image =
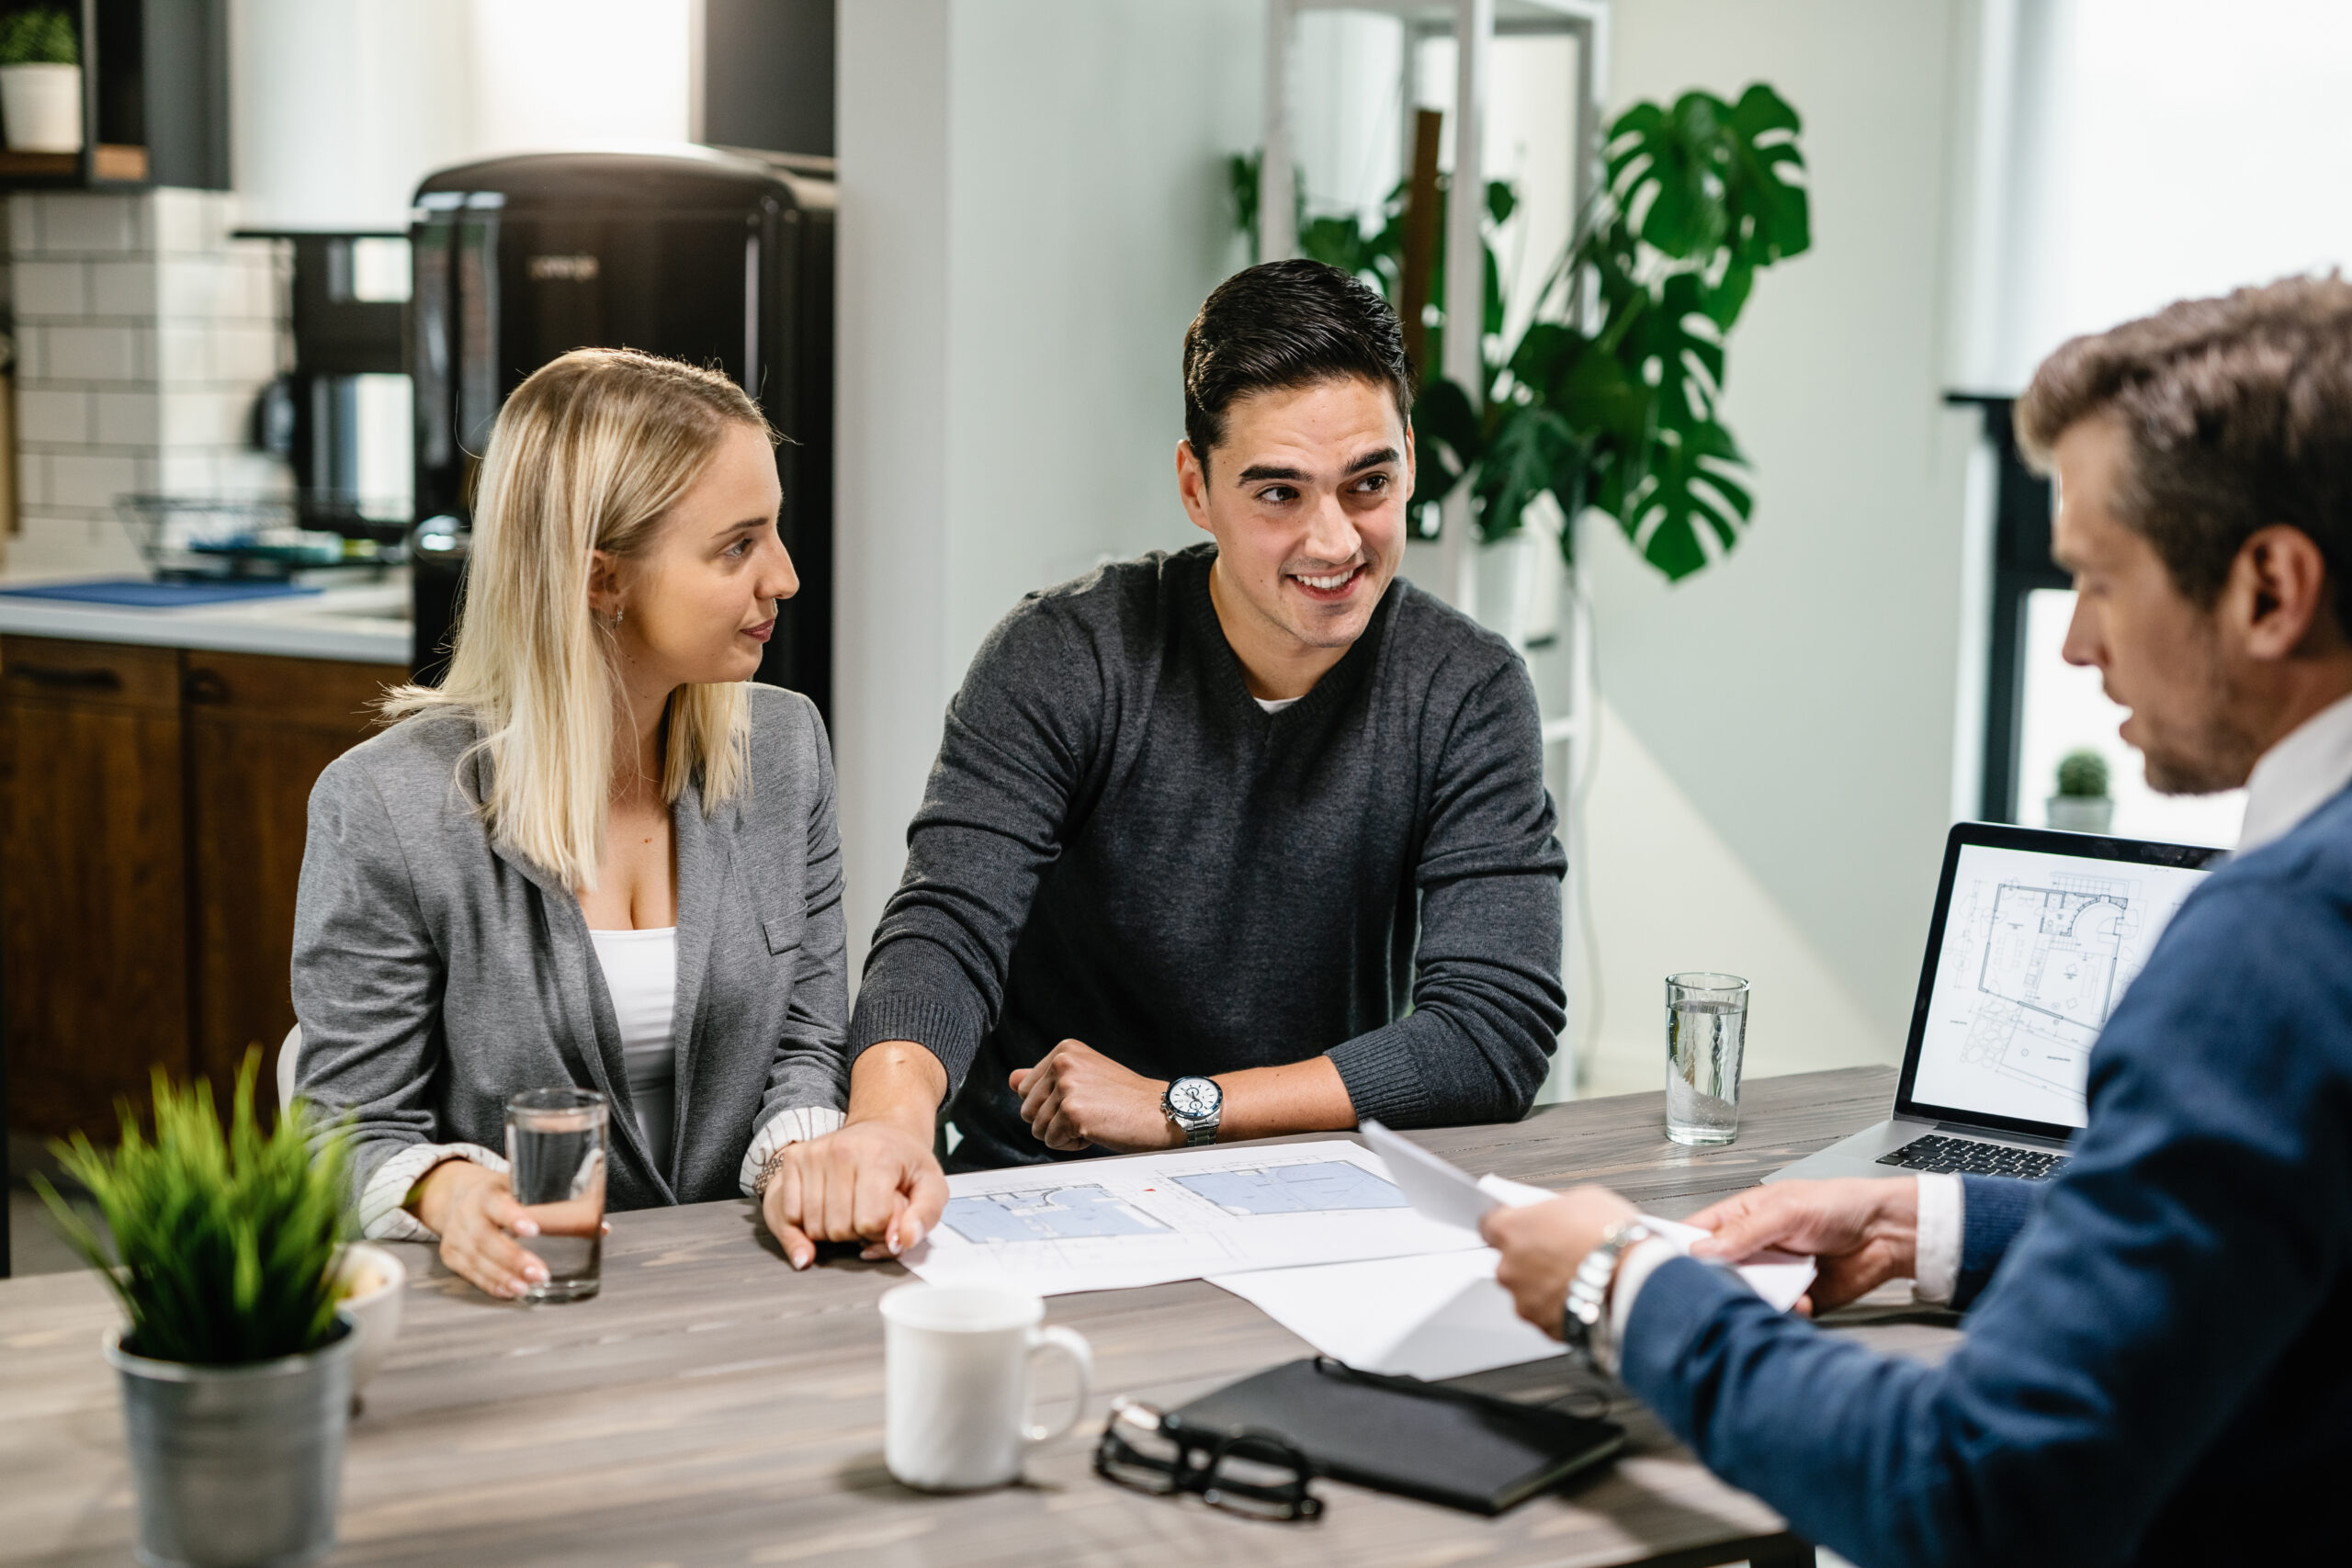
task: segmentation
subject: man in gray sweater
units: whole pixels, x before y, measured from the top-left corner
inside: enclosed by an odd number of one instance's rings
[[[1366,1117],[1403,1126],[1515,1120],[1532,1103],[1563,1021],[1559,883],[1566,868],[1542,774],[1539,713],[1525,667],[1506,642],[1398,578],[1413,482],[1412,378],[1395,313],[1352,277],[1310,261],[1281,261],[1245,270],[1213,293],[1185,336],[1186,437],[1176,451],[1182,502],[1213,543],[1117,564],[1025,599],[988,637],[948,711],[943,745],[910,833],[908,868],[876,931],[849,1034],[854,1062],[847,1124],[832,1136],[781,1149],[763,1177],[763,1212],[797,1267],[821,1239],[863,1240],[875,1255],[911,1247],[938,1218],[946,1190],[930,1147],[943,1104],[963,1134],[955,1162],[970,1168],[1352,1126]]]

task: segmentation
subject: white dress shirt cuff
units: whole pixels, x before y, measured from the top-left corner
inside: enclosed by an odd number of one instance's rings
[[[451,1159],[464,1159],[503,1174],[510,1169],[503,1156],[479,1145],[462,1144],[413,1145],[384,1160],[370,1179],[360,1195],[359,1214],[363,1236],[370,1240],[435,1242],[439,1236],[402,1206],[412,1188],[434,1168]]]
[[[785,1109],[768,1121],[754,1136],[739,1170],[739,1187],[745,1197],[754,1196],[754,1182],[769,1157],[778,1149],[795,1142],[809,1141],[838,1130],[845,1121],[844,1111],[831,1107],[809,1106]]]
[[[1611,1287],[1607,1332],[1597,1357],[1605,1371],[1614,1376],[1620,1364],[1622,1346],[1634,1301],[1649,1276],[1663,1263],[1684,1254],[1684,1249],[1672,1241],[1654,1235],[1636,1244],[1621,1258]]]
[[[1917,1177],[1915,1279],[1915,1299],[1924,1303],[1948,1304],[1955,1294],[1962,1254],[1964,1192],[1960,1176],[1925,1172]]]

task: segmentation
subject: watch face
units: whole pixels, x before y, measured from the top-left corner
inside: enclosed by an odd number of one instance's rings
[[[1178,1115],[1193,1118],[1204,1117],[1216,1111],[1221,1103],[1221,1090],[1213,1081],[1201,1077],[1185,1077],[1175,1080],[1168,1092],[1169,1105]]]

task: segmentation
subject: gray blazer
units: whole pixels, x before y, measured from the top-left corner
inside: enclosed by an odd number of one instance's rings
[[[737,1196],[739,1168],[758,1128],[787,1108],[844,1105],[846,1001],[842,887],[832,771],[823,723],[806,696],[756,684],[751,688],[751,780],[748,789],[709,818],[691,784],[673,810],[677,879],[676,1117],[672,1168],[656,1168],[633,1115],[617,1021],[575,894],[549,874],[492,840],[474,810],[489,764],[477,757],[458,780],[458,761],[478,734],[471,719],[453,711],[410,717],[333,762],[313,788],[296,917],[291,993],[303,1034],[300,1089],[323,1107],[353,1113],[357,1189],[394,1153],[414,1145],[466,1142],[503,1148],[503,1100],[520,1089],[568,1085],[601,1090],[611,1103],[609,1206],[626,1209]]]

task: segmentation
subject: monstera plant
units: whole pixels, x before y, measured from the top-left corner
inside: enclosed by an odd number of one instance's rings
[[[1758,272],[1810,247],[1809,209],[1796,112],[1760,82],[1732,103],[1694,90],[1669,107],[1639,102],[1613,122],[1607,145],[1607,181],[1545,288],[1535,320],[1505,355],[1487,357],[1486,385],[1475,390],[1441,378],[1426,384],[1415,424],[1430,499],[1467,481],[1481,538],[1495,541],[1520,529],[1528,507],[1547,491],[1570,521],[1590,507],[1610,514],[1644,558],[1671,580],[1687,576],[1708,564],[1707,536],[1721,552],[1735,547],[1753,512],[1752,495],[1736,476],[1746,461],[1719,413],[1728,335],[1749,298]],[[1560,536],[1573,566],[1573,528]]]
[[[1755,83],[1735,103],[1695,90],[1668,106],[1637,102],[1612,123],[1606,147],[1606,180],[1542,289],[1532,324],[1502,353],[1503,294],[1492,248],[1487,250],[1481,386],[1426,377],[1413,423],[1421,462],[1415,511],[1468,483],[1479,537],[1496,542],[1519,531],[1530,506],[1548,492],[1570,521],[1590,507],[1609,514],[1645,558],[1671,580],[1705,567],[1711,536],[1718,553],[1734,547],[1752,515],[1753,498],[1736,475],[1747,463],[1719,412],[1728,336],[1748,299],[1758,272],[1808,249],[1811,232],[1797,114],[1770,86]],[[1351,214],[1298,218],[1300,252],[1361,276],[1397,303],[1401,293],[1408,193],[1400,184],[1372,225]],[[1238,220],[1256,251],[1258,161],[1237,156],[1229,168]],[[1485,192],[1488,230],[1509,220],[1518,202],[1511,186],[1497,180]],[[1428,324],[1425,365],[1442,364],[1442,321]],[[1445,299],[1441,246],[1427,298]],[[1563,528],[1560,546],[1573,567],[1574,528]]]

